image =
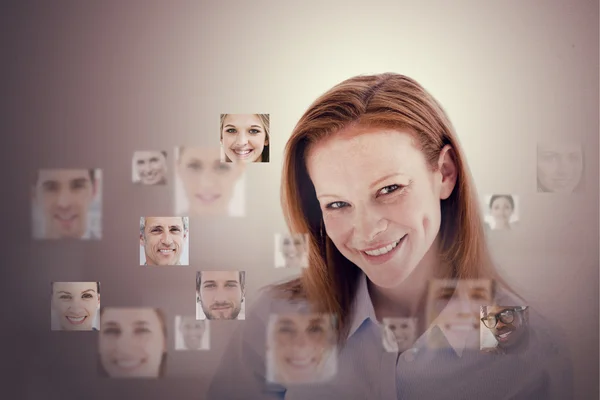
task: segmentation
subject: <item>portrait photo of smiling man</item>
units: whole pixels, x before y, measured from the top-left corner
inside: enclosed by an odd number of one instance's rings
[[[501,354],[517,354],[527,349],[529,342],[529,306],[508,306],[492,305],[492,306],[481,306],[481,350],[488,353]],[[493,336],[491,341],[485,337]]]
[[[95,169],[77,168],[79,169],[42,169],[37,172],[32,187],[32,205],[33,239],[101,239],[101,170]]]
[[[189,265],[189,251],[188,247],[189,239],[189,217],[140,217],[140,265],[157,266]]]
[[[132,176],[134,184],[143,185],[166,185],[167,181],[167,151],[135,151],[133,157],[133,176]]]

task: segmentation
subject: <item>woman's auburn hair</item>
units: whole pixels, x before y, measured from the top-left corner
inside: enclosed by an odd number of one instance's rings
[[[377,75],[357,76],[343,81],[318,98],[301,117],[285,147],[281,189],[281,202],[284,216],[290,232],[307,232],[309,236],[309,265],[299,278],[272,286],[276,292],[289,299],[306,299],[319,312],[336,315],[338,322],[338,341],[344,342],[351,323],[350,318],[361,270],[340,253],[325,232],[322,214],[315,190],[307,171],[306,155],[313,145],[349,126],[357,126],[407,130],[412,132],[432,171],[437,170],[440,152],[447,144],[452,147],[457,170],[457,180],[454,190],[447,199],[441,200],[440,255],[451,267],[441,275],[450,279],[492,279],[509,290],[509,286],[497,273],[487,246],[478,198],[465,156],[450,122],[441,105],[421,86],[411,78],[395,73],[386,73]]]
[[[253,114],[258,117],[265,130],[265,139],[269,144],[264,145],[261,155],[261,162],[270,162],[270,125],[269,127],[270,122],[270,118],[269,114]],[[220,139],[223,140],[223,131],[225,118],[231,114],[221,114],[220,119]],[[231,162],[227,156],[225,156],[227,161]]]

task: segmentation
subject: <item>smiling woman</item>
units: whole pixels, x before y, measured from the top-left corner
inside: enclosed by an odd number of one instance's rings
[[[99,338],[99,372],[101,376],[115,378],[156,378],[163,377],[166,369],[167,347],[167,330],[164,316],[161,310],[150,308],[102,308],[101,313],[102,320]]]
[[[425,320],[428,284],[433,279],[496,281],[495,297],[489,299],[492,304],[522,304],[496,270],[487,246],[479,203],[465,155],[448,117],[434,98],[413,79],[393,72],[379,75],[357,76],[335,86],[315,101],[297,123],[285,148],[282,178],[282,205],[289,232],[308,232],[309,265],[299,278],[265,288],[248,312],[247,322],[234,335],[208,392],[208,399],[260,398],[429,399],[468,398],[524,398],[564,399],[572,397],[572,371],[568,354],[556,329],[538,314],[531,313],[531,332],[534,344],[524,358],[505,358],[500,363],[476,349],[447,346],[431,348],[427,345],[429,335],[444,334],[438,325],[420,324],[416,330],[417,340],[405,355],[387,352],[381,344],[383,319],[392,317]],[[328,382],[318,385],[293,386],[268,382],[265,367],[266,324],[271,313],[295,313],[300,309],[336,317],[336,339],[339,346],[337,374]],[[453,296],[460,299],[460,291],[452,289]],[[232,375],[236,377],[236,385],[230,385]]]
[[[100,282],[53,282],[51,285],[51,295],[52,293],[51,309],[52,323],[58,325],[52,327],[52,330],[83,331],[97,330],[97,312],[100,307]]]
[[[269,162],[269,148],[270,144],[269,123],[269,114],[221,114],[220,123],[220,139],[223,152],[222,162],[242,162],[246,163],[259,162]]]
[[[221,163],[218,147],[182,147],[177,148],[177,157],[176,166],[177,178],[175,192],[176,214],[194,216],[244,216],[243,172],[245,168],[243,163]]]

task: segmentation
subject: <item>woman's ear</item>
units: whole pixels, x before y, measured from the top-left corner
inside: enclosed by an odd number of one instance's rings
[[[454,151],[450,145],[446,145],[441,151],[438,161],[438,171],[441,176],[440,189],[440,199],[444,200],[451,196],[457,181],[457,168]]]

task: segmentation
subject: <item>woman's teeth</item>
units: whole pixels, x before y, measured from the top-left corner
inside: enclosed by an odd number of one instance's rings
[[[79,324],[83,322],[85,320],[86,316],[78,317],[72,317],[68,316],[66,317],[68,321],[74,324]]]
[[[159,250],[160,253],[164,255],[170,254],[175,251],[173,250],[175,249],[163,249]]]
[[[245,156],[251,153],[254,150],[247,149],[245,150],[233,150],[235,154],[239,155],[240,156]]]
[[[401,239],[397,241],[396,242],[384,247],[377,249],[369,251],[365,251],[366,254],[372,256],[376,256],[383,255],[389,252],[395,248],[399,243]]]

